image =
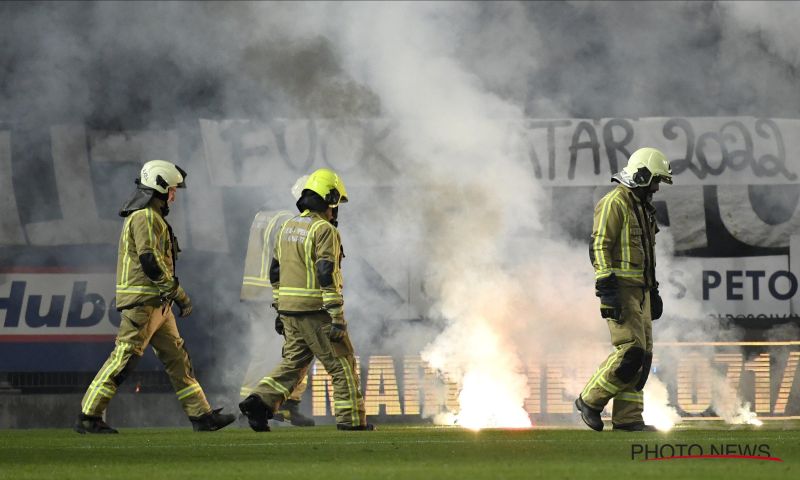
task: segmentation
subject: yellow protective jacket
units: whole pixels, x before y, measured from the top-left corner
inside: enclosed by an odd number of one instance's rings
[[[620,286],[639,286],[652,288],[657,286],[655,275],[655,236],[658,230],[655,219],[655,209],[649,202],[643,201],[629,188],[620,184],[600,200],[595,207],[590,255],[591,262],[595,270],[595,279],[600,280],[615,274]]]
[[[251,225],[245,263],[240,299],[244,301],[251,301],[272,303],[273,299],[271,284],[269,277],[269,267],[278,233],[285,222],[296,215],[291,212],[284,210],[282,211],[261,211],[257,213]]]
[[[279,312],[286,314],[326,310],[334,318],[343,318],[342,276],[341,271],[342,249],[340,235],[335,226],[317,212],[306,210],[301,214],[290,219],[283,224],[276,243],[270,269],[270,279],[272,283],[274,298]]]
[[[126,218],[119,241],[116,289],[116,306],[118,310],[141,305],[160,305],[164,296],[175,291],[178,285],[175,276],[175,263],[179,249],[171,228],[160,212],[165,202],[154,198],[143,208],[130,213]],[[144,272],[147,265],[143,266],[141,258],[151,259],[161,272],[160,277],[154,280]],[[151,273],[154,266],[150,266]]]

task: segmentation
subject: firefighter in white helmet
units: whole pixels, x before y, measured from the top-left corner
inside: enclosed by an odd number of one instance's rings
[[[185,188],[186,172],[169,161],[153,160],[145,163],[136,182],[137,187],[132,197],[121,209],[120,214],[125,220],[119,242],[116,285],[116,308],[122,313],[114,349],[91,383],[82,400],[81,411],[73,429],[79,433],[118,433],[102,419],[108,404],[115,394],[119,386],[134,369],[148,345],[152,346],[156,355],[163,363],[179,400],[195,431],[215,431],[233,422],[234,416],[211,408],[199,383],[195,378],[189,355],[180,336],[172,310],[172,304],[177,306],[182,318],[192,313],[192,305],[189,297],[175,275],[175,265],[180,250],[171,227],[166,220],[170,203],[175,200],[178,188]]]
[[[642,416],[644,404],[642,391],[651,368],[653,344],[652,333],[652,321],[662,316],[663,304],[658,289],[655,268],[655,236],[658,231],[651,199],[661,183],[672,184],[672,173],[669,162],[662,152],[654,148],[641,148],[630,156],[627,166],[611,178],[620,184],[601,199],[595,207],[590,257],[595,271],[596,293],[600,300],[600,314],[607,322],[614,350],[593,375],[575,402],[583,421],[592,429],[601,431],[604,425],[599,414],[613,397],[612,425],[614,430],[635,431],[649,431],[655,428],[644,423]]]
[[[347,191],[340,177],[332,170],[322,168],[310,175],[296,204],[300,213],[284,223],[277,239],[269,273],[273,291],[277,296],[277,306],[284,329],[285,340],[281,362],[274,370],[262,379],[252,393],[238,405],[247,418],[252,429],[256,431],[269,431],[268,421],[289,397],[315,356],[331,376],[334,389],[334,408],[338,430],[373,430],[374,426],[367,423],[353,347],[349,337],[343,302],[341,263],[343,253],[339,231],[336,227],[339,204],[348,201]]]
[[[240,298],[244,305],[251,329],[260,330],[264,328],[264,319],[271,307],[276,309],[275,315],[274,328],[278,335],[285,336],[284,325],[277,311],[277,292],[272,290],[269,278],[269,267],[278,233],[285,222],[294,217],[294,213],[284,210],[262,210],[257,213],[251,225],[247,251],[245,259],[244,273]],[[273,420],[287,421],[296,426],[314,426],[316,421],[300,412],[300,404],[302,397],[308,386],[307,368],[301,375],[301,381],[292,391],[289,397],[274,414]],[[250,363],[245,372],[240,394],[242,401],[258,386],[268,365],[272,361],[269,349],[264,349],[260,342],[254,347]],[[309,175],[305,175],[299,178],[292,189],[292,195],[298,200]],[[251,335],[255,341],[258,336]]]

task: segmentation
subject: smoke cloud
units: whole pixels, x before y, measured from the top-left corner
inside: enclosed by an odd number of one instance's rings
[[[0,5],[0,53],[5,71],[0,78],[0,123],[21,130],[21,145],[40,143],[41,130],[55,124],[78,123],[98,131],[178,129],[197,167],[197,119],[242,119],[265,125],[275,119],[310,118],[329,120],[341,144],[359,143],[359,121],[376,118],[393,124],[389,167],[362,172],[342,172],[354,199],[340,210],[345,252],[372,252],[370,269],[348,258],[344,264],[346,307],[358,353],[419,354],[446,379],[462,386],[462,404],[456,420],[468,427],[494,401],[513,418],[490,420],[499,425],[517,424],[527,392],[525,365],[558,355],[579,363],[598,364],[607,351],[605,326],[598,317],[586,236],[577,236],[570,227],[590,228],[591,212],[577,196],[560,195],[539,183],[516,146],[526,119],[738,115],[793,117],[800,107],[797,89],[798,43],[789,20],[798,14],[795,3],[766,6],[755,2],[374,2],[332,3],[35,2]],[[252,353],[278,357],[281,341],[272,331],[269,313],[261,324],[249,324],[237,296],[249,220],[258,209],[291,209],[291,179],[275,178],[275,183],[218,199],[239,215],[226,226],[231,252],[214,260],[217,281],[198,280],[197,288],[213,299],[216,325],[199,327],[215,340],[214,373],[235,390]],[[666,316],[655,325],[656,341],[737,340],[743,333],[706,317],[699,302],[683,301],[680,312],[672,306],[677,292],[665,288]],[[40,219],[56,206],[52,175],[46,173],[20,208],[23,222]],[[408,306],[374,278],[401,279],[410,271],[420,273],[419,293]],[[675,256],[668,228],[658,236],[659,279],[692,258]],[[15,166],[15,178],[36,173],[46,155],[41,146],[34,162]],[[566,389],[576,395],[586,378],[575,374]],[[667,401],[654,378],[652,397]],[[109,218],[122,199],[114,197],[106,210]],[[736,397],[728,410],[738,410],[742,402]],[[189,271],[201,276],[200,260]],[[676,361],[664,355],[662,365]]]

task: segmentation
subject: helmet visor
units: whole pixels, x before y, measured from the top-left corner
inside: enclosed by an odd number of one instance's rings
[[[662,182],[666,184],[672,185],[673,181],[671,175],[670,177],[658,175],[654,176],[654,181],[657,181]]]

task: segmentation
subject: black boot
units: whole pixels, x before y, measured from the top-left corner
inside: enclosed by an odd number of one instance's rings
[[[253,430],[259,432],[266,432],[270,431],[268,420],[273,417],[273,412],[257,395],[252,394],[239,403],[240,410],[248,419],[248,423]]]
[[[315,426],[315,422],[312,418],[304,416],[299,410],[299,401],[290,399],[286,401],[275,411],[273,419],[277,421],[285,422],[288,421],[295,426]]]
[[[89,433],[96,434],[118,434],[117,430],[111,427],[99,416],[90,416],[80,413],[73,427],[74,431],[81,434]]]
[[[654,432],[658,431],[655,426],[646,424],[642,421],[640,422],[636,422],[625,424],[614,424],[612,430],[615,431],[621,431],[638,432],[642,431],[647,432]]]
[[[342,423],[336,423],[337,430],[350,431],[372,431],[376,430],[375,425],[371,424],[362,425],[354,426],[352,424]]]
[[[601,411],[590,407],[584,402],[580,396],[575,400],[575,405],[577,409],[581,414],[581,418],[586,425],[596,431],[602,431],[604,427],[604,424],[601,418]]]
[[[223,428],[231,423],[235,420],[235,416],[232,414],[220,414],[222,408],[219,408],[198,417],[189,417],[194,431],[215,431]]]

